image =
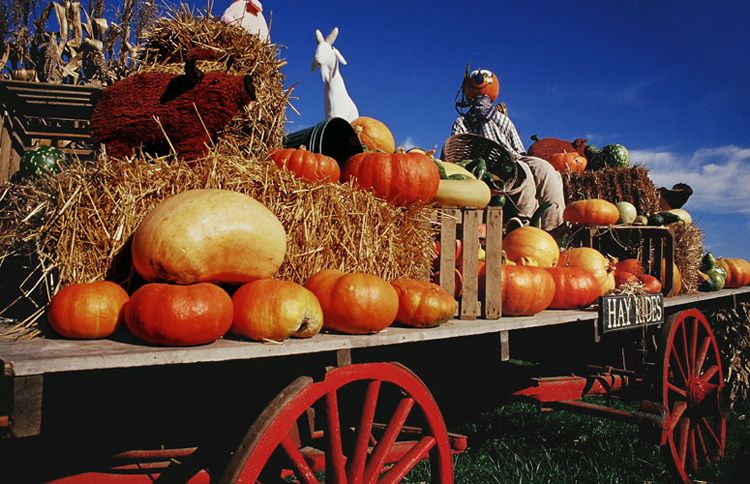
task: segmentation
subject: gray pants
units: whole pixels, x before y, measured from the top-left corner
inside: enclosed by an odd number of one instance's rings
[[[544,212],[541,221],[541,228],[545,230],[551,230],[559,226],[563,221],[563,213],[565,206],[563,186],[561,176],[550,163],[541,158],[529,156],[522,156],[517,160],[526,176],[525,184],[521,191],[510,198],[509,202],[516,206],[519,217],[530,218],[539,206],[540,201],[547,201],[552,202],[552,206]]]

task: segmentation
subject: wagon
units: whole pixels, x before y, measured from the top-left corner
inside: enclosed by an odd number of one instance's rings
[[[432,482],[453,483],[453,456],[467,449],[467,437],[448,432],[445,415],[460,413],[487,385],[504,387],[511,396],[537,402],[541,408],[565,409],[635,423],[663,446],[679,480],[690,482],[690,473],[722,456],[727,438],[721,355],[704,311],[736,305],[750,295],[750,287],[666,298],[652,306],[661,317],[628,321],[606,313],[607,301],[590,310],[545,311],[532,317],[502,317],[498,296],[481,297],[476,278],[466,277],[457,317],[433,329],[393,327],[374,335],[321,334],[311,339],[269,344],[223,339],[207,346],[180,348],[146,346],[125,335],[102,341],[37,340],[28,342],[0,342],[0,357],[3,367],[0,427],[8,438],[0,443],[3,473],[18,480],[70,482],[147,482],[154,479],[164,482],[400,482],[422,461],[428,460]],[[443,211],[441,241],[451,243],[460,236],[468,253],[478,246],[476,224],[487,223],[488,268],[500,259],[500,210]],[[491,381],[489,362],[507,361],[515,351],[545,353],[543,342],[554,340],[564,361],[549,358],[553,371],[515,377],[512,382]],[[585,398],[593,395],[622,397],[640,403],[637,410],[616,409]],[[440,262],[443,285],[453,291],[454,254],[444,250]],[[585,371],[568,372],[569,362],[592,357]],[[487,285],[499,282],[498,271],[488,270]],[[475,262],[467,262],[464,271],[476,271]],[[576,337],[565,339],[564,332],[572,331]]]

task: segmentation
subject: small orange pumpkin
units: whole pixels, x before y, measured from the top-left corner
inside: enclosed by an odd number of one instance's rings
[[[169,346],[190,346],[210,343],[223,336],[229,329],[232,323],[233,307],[231,297],[220,287],[211,283],[199,283],[185,286],[159,283],[152,283],[141,286],[131,297],[125,307],[125,322],[132,333],[137,337],[151,344]]]
[[[387,153],[393,153],[396,149],[394,136],[388,127],[383,122],[370,117],[362,116],[350,121],[361,143],[367,150],[374,151],[381,151]]]
[[[588,306],[594,302],[600,295],[600,286],[593,274],[579,267],[550,267],[547,270],[554,280],[556,290],[552,301],[549,307],[553,309],[574,309]]]
[[[644,291],[650,294],[656,294],[662,291],[662,285],[660,281],[655,277],[648,274],[642,274],[637,278],[642,282]]]
[[[303,286],[290,281],[264,279],[250,282],[242,286],[233,294],[232,299],[234,308],[231,332],[258,341],[266,339],[283,340],[290,337],[309,338],[319,333],[323,324],[323,314],[321,306],[314,294]]]
[[[636,276],[636,277],[644,273],[644,269],[642,263],[638,259],[630,258],[628,259],[624,259],[620,261],[616,264],[616,272],[624,271],[632,274]],[[662,265],[664,264],[662,261]]]
[[[566,206],[563,215],[564,220],[575,224],[592,225],[612,225],[618,222],[619,216],[619,211],[616,205],[602,199],[586,199],[572,202]]]
[[[750,262],[740,258],[719,258],[717,261],[720,266],[726,271],[727,275],[724,288],[738,288],[750,284]]]
[[[551,155],[548,160],[556,170],[560,172],[567,171],[580,173],[584,171],[587,165],[587,159],[582,155],[576,152],[564,152],[562,153],[556,153]]]
[[[462,85],[462,92],[467,100],[471,100],[480,95],[485,95],[489,97],[491,101],[495,101],[499,94],[500,87],[499,78],[491,71],[484,69],[476,69],[467,75],[464,79]]]
[[[353,155],[345,164],[341,181],[346,182],[351,180],[362,189],[372,191],[378,196],[398,205],[424,204],[432,200],[438,191],[440,180],[439,170],[431,157],[417,153],[392,153],[366,152]]]
[[[121,286],[109,281],[97,281],[97,282],[73,284],[63,288],[53,297],[47,312],[48,322],[57,333],[64,337],[79,339],[96,339],[105,338],[111,335],[122,321],[122,308],[128,300],[128,294]]]
[[[284,148],[273,151],[269,156],[277,167],[291,171],[298,177],[307,181],[314,182],[319,181],[338,182],[340,178],[340,168],[337,162],[334,158],[321,154],[308,151],[306,149]]]
[[[400,278],[390,283],[396,289],[399,299],[399,307],[396,321],[409,326],[422,328],[437,326],[451,318],[455,313],[457,306],[457,301],[441,287],[434,283],[407,278]]]
[[[554,299],[555,293],[555,281],[548,271],[539,267],[514,265],[502,265],[501,276],[501,286],[502,312],[503,316],[530,316],[538,313],[548,308]]]
[[[399,304],[399,297],[394,287],[378,276],[364,273],[347,273],[334,269],[326,269],[312,275],[304,285],[319,299],[324,315],[324,328],[350,334],[365,334],[378,332],[392,324],[397,316]]]

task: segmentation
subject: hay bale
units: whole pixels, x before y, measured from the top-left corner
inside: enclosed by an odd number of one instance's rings
[[[736,309],[720,309],[709,315],[711,326],[716,336],[717,341],[726,370],[725,379],[728,389],[728,399],[730,406],[734,407],[737,403],[746,404],[750,399],[750,303],[740,303]]]
[[[34,305],[42,309],[60,285],[106,278],[127,285],[133,282],[128,241],[141,219],[159,202],[181,191],[199,188],[221,188],[248,194],[269,208],[281,221],[288,233],[287,255],[277,277],[302,283],[314,272],[326,268],[373,273],[390,280],[400,277],[429,278],[434,227],[430,221],[431,208],[427,207],[398,208],[348,184],[309,184],[267,162],[258,162],[245,153],[224,143],[191,169],[183,161],[167,158],[154,159],[139,157],[130,162],[104,159],[96,166],[75,163],[60,174],[21,185],[6,184],[0,199],[0,258],[5,259],[33,255],[39,260],[38,273],[54,283],[47,291],[36,291]],[[43,312],[24,322],[26,330],[38,332],[38,321]]]
[[[639,166],[628,168],[622,168],[606,167],[599,170],[588,170],[581,173],[563,172],[562,174],[566,203],[578,200],[592,198],[604,199],[614,203],[621,201],[628,201],[635,206],[639,214],[647,215],[659,210],[659,192],[648,175],[648,169]]]
[[[698,273],[702,256],[704,251],[703,242],[703,233],[698,227],[692,224],[686,224],[680,222],[670,225],[674,234],[674,258],[681,275],[683,287],[683,294],[694,294],[698,292],[698,287],[700,280]]]
[[[279,49],[277,45],[261,41],[259,37],[248,33],[240,27],[226,24],[207,13],[195,13],[184,4],[170,11],[166,17],[158,20],[146,31],[140,57],[140,72],[167,72],[176,74],[184,72],[184,63],[192,49],[212,52],[215,59],[198,62],[199,68],[205,71],[220,70],[235,74],[254,74],[257,101],[250,104],[222,130],[218,137],[244,150],[249,150],[253,158],[266,159],[269,151],[281,146],[284,136],[286,119],[285,110],[291,90],[285,92],[280,68],[287,63],[279,58]]]

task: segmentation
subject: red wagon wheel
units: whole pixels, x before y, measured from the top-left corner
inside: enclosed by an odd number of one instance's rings
[[[322,381],[314,381],[308,377],[299,377],[283,390],[265,409],[247,433],[232,458],[220,482],[239,482],[248,483],[277,481],[284,477],[305,483],[329,482],[338,483],[398,483],[422,460],[430,456],[432,482],[453,483],[452,460],[448,434],[441,414],[431,394],[424,384],[414,373],[397,363],[368,363],[344,366],[328,371]],[[307,418],[313,411],[322,423],[322,431],[310,427]],[[407,419],[420,425],[422,429],[417,438],[407,432],[415,427],[406,426]],[[376,417],[383,417],[384,425],[375,424]],[[388,396],[397,396],[392,406]]]
[[[690,482],[689,473],[698,471],[700,467],[723,457],[726,440],[726,417],[722,408],[721,398],[724,382],[719,350],[715,337],[705,316],[696,309],[689,309],[670,316],[662,332],[663,339],[661,348],[663,367],[661,384],[662,400],[666,413],[666,426],[662,441],[671,457],[674,469],[683,482]]]

